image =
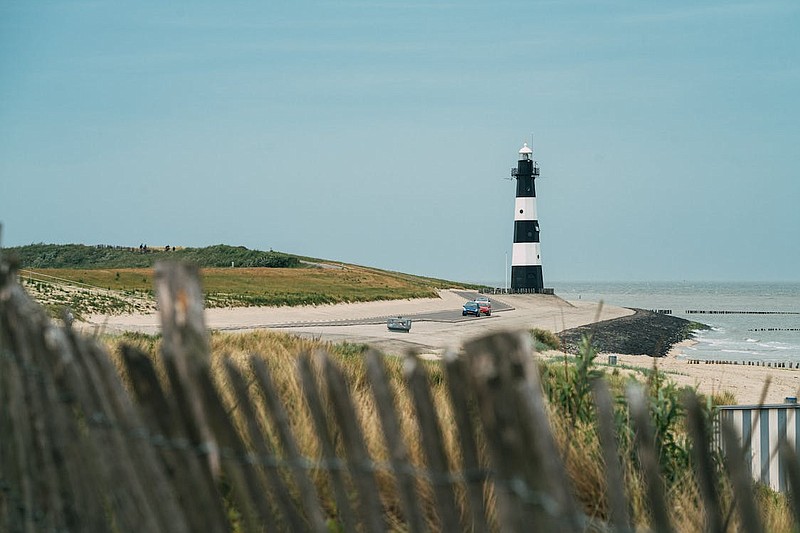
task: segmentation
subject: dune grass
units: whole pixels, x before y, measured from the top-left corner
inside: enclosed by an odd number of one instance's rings
[[[340,265],[336,268],[205,268],[201,270],[201,281],[205,295],[205,307],[285,306],[331,304],[336,303],[437,297],[438,289],[453,287],[474,288],[479,286],[431,278],[421,277],[350,265]],[[26,270],[21,273],[22,280],[31,291],[34,297],[46,304],[51,302],[44,301],[49,294],[51,300],[65,286],[71,286],[70,294],[52,302],[63,307],[70,306],[77,315],[98,308],[107,313],[131,311],[131,307],[119,301],[112,305],[103,302],[100,294],[91,291],[112,291],[101,296],[121,300],[134,297],[154,299],[154,271],[148,268],[113,269],[44,269]],[[80,293],[80,298],[72,297],[76,291]]]
[[[134,247],[35,244],[1,250],[19,263],[21,280],[32,297],[47,307],[52,316],[58,316],[68,307],[77,318],[87,314],[117,314],[129,312],[146,312],[155,308],[153,266],[159,261],[182,261],[192,263],[200,267],[206,307],[288,306],[436,297],[438,288],[479,288],[483,286],[407,274],[272,251],[249,250],[241,246],[216,245],[203,248],[165,247],[142,251]]]
[[[603,463],[588,386],[591,379],[602,376],[608,381],[615,400],[618,438],[634,522],[640,528],[652,527],[646,501],[644,483],[638,468],[629,416],[623,399],[625,386],[634,378],[608,372],[604,366],[595,364],[596,356],[587,346],[579,356],[568,361],[537,359],[545,394],[549,401],[552,427],[575,489],[575,494],[587,516],[608,519],[607,492],[620,489],[606,487]],[[296,376],[296,359],[301,352],[327,351],[341,368],[349,384],[371,456],[378,462],[387,461],[388,457],[363,361],[366,346],[358,344],[335,344],[268,331],[248,333],[213,333],[210,338],[212,354],[211,365],[214,378],[229,403],[232,416],[237,417],[235,401],[227,395],[228,386],[221,364],[226,358],[235,361],[248,379],[253,378],[245,359],[255,353],[266,362],[282,396],[303,456],[311,458],[319,457],[318,440]],[[664,375],[656,371],[642,378],[651,402],[651,409],[660,449],[660,461],[672,513],[673,524],[677,531],[704,531],[703,506],[693,474],[681,398],[682,391]],[[419,442],[413,406],[402,376],[402,357],[386,356],[385,361],[391,384],[396,392],[396,406],[407,447],[413,464],[424,465],[424,453]],[[449,457],[455,461],[459,460],[458,440],[442,370],[437,362],[423,362],[426,366]],[[762,487],[757,494],[763,521],[771,531],[792,531],[790,506],[785,496]],[[402,531],[405,526],[398,512],[402,505],[389,471],[378,469],[377,475],[387,520],[393,530]],[[133,344],[152,356],[157,366],[160,337],[138,334],[105,339],[114,355],[121,343]],[[431,528],[436,526],[434,494],[429,484],[420,478],[419,498]],[[335,516],[335,506],[321,476],[318,482],[325,509]],[[729,508],[735,505],[725,476],[720,476],[722,501]],[[490,513],[494,513],[494,500],[490,491],[487,495]],[[737,530],[737,517],[734,511],[730,530]],[[463,487],[455,487],[459,498],[465,498]],[[710,410],[715,401],[703,400]]]

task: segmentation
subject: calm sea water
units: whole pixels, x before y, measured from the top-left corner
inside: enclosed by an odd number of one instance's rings
[[[800,362],[800,283],[751,283],[665,282],[551,282],[546,285],[554,288],[557,295],[566,300],[583,300],[644,309],[670,309],[673,315],[709,325],[711,330],[697,332],[695,345],[682,348],[679,357],[736,361],[783,361]],[[746,311],[747,313],[690,313],[686,311]],[[501,288],[504,283],[488,284]]]
[[[547,285],[554,287],[557,295],[568,300],[600,301],[618,306],[648,309],[669,309],[673,315],[710,325],[712,329],[697,333],[697,344],[683,348],[681,357],[704,359],[779,361],[800,362],[800,283],[731,283],[663,282],[645,283],[554,282]],[[750,312],[747,314],[709,314],[687,313],[692,310]]]

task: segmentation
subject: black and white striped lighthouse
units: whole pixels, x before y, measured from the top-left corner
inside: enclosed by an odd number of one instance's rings
[[[532,149],[525,143],[519,151],[519,158],[517,168],[512,168],[511,175],[517,180],[514,223],[514,236],[512,254],[511,287],[512,292],[542,292],[544,286],[540,253],[540,230],[537,216],[535,186],[535,179],[539,174],[539,167],[533,159]]]

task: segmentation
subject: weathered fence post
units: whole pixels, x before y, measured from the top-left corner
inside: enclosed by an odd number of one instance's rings
[[[210,351],[203,312],[203,297],[199,282],[199,271],[197,267],[186,264],[165,262],[156,264],[155,269],[156,295],[161,319],[162,339],[161,351],[172,389],[180,411],[188,424],[189,438],[196,443],[202,443],[208,452],[208,465],[212,474],[217,475],[219,471],[219,453],[206,417],[198,381],[198,377],[209,369]]]
[[[117,372],[107,354],[98,344],[91,342],[73,342],[73,349],[82,371],[82,381],[72,383],[73,393],[80,388],[85,389],[84,409],[92,413],[98,437],[96,452],[109,475],[108,483],[117,485],[119,479],[125,479],[126,483],[115,497],[124,500],[133,499],[134,507],[131,511],[140,515],[131,517],[131,528],[141,527],[156,531],[188,531],[174,492],[148,438],[149,432],[137,409],[123,388]],[[145,525],[152,523],[152,528]]]
[[[255,529],[257,523],[269,523],[271,512],[263,496],[263,486],[253,468],[245,468],[243,464],[246,449],[231,420],[210,375],[210,351],[203,313],[203,297],[197,268],[186,264],[165,262],[156,265],[155,274],[158,300],[161,312],[163,338],[162,353],[177,399],[192,428],[193,443],[209,453],[209,462],[212,472],[222,469],[234,489],[232,493],[249,529]],[[221,446],[225,447],[225,456],[221,452]]]
[[[557,450],[550,427],[538,374],[532,359],[533,352],[529,336],[524,334],[497,333],[464,344],[483,429],[496,475],[495,484],[499,526],[502,530],[521,531],[534,527],[544,530],[582,531],[585,527],[571,493],[571,484]]]

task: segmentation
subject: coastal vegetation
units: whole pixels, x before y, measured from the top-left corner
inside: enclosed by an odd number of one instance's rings
[[[647,503],[646,484],[640,469],[631,417],[625,400],[626,390],[634,382],[644,385],[655,432],[658,465],[664,481],[674,527],[678,531],[702,531],[706,528],[704,503],[694,476],[695,465],[688,435],[684,398],[688,391],[678,387],[657,369],[640,377],[623,376],[599,364],[590,338],[585,337],[578,354],[568,361],[536,359],[545,395],[549,402],[550,418],[559,449],[585,514],[593,519],[608,520],[608,492],[617,488],[606,487],[592,386],[598,378],[608,382],[613,400],[617,439],[630,503],[630,511],[637,529],[654,527]],[[367,346],[358,344],[335,344],[273,332],[263,331],[243,334],[215,333],[211,334],[212,372],[220,391],[230,388],[223,367],[226,360],[244,363],[248,354],[259,354],[270,369],[286,405],[297,441],[311,447],[301,451],[308,457],[314,457],[315,429],[305,408],[301,387],[295,376],[298,354],[326,350],[343,371],[350,386],[368,448],[380,458],[385,451],[364,361]],[[411,395],[403,378],[403,357],[385,356],[385,362],[390,382],[396,393],[397,410],[412,463],[425,465],[425,452],[418,438]],[[791,507],[785,496],[761,486],[756,492],[761,518],[769,531],[792,531]],[[426,369],[435,407],[443,422],[454,419],[441,363],[423,360]],[[149,355],[157,366],[161,340],[157,335],[127,334],[105,339],[121,370],[120,353],[122,344],[132,344]],[[710,461],[719,474],[721,501],[731,515],[730,531],[738,528],[732,488],[722,472],[721,458],[715,454]],[[402,516],[392,514],[402,507],[399,493],[388,483],[382,485],[381,495],[387,513],[386,522],[402,529]],[[449,457],[459,457],[457,430],[453,423],[442,423]],[[728,402],[728,398],[700,397],[705,419],[711,420],[716,404]],[[435,494],[426,490],[419,493],[423,509],[436,509]],[[324,508],[336,509],[331,495],[321,490]],[[237,417],[235,406],[231,403],[231,412]],[[337,531],[335,521],[330,526]]]
[[[265,252],[224,245],[202,248],[148,249],[102,246],[38,244],[2,250],[6,256],[16,257],[22,282],[31,295],[46,307],[52,316],[59,316],[66,307],[77,317],[89,314],[115,314],[155,310],[152,266],[159,260],[178,260],[190,262],[200,266],[206,307],[288,306],[436,297],[438,289],[453,287],[476,288],[481,286],[287,254],[273,251]]]
[[[243,268],[257,267],[278,268],[297,268],[301,266],[299,257],[271,250],[267,252],[248,249],[242,246],[217,245],[199,248],[165,246],[154,248],[143,245],[136,247],[101,245],[66,244],[66,245],[40,243],[4,249],[6,253],[16,255],[22,268],[39,269],[103,269],[126,268],[152,268],[156,262],[164,260],[176,260],[194,263],[201,267],[227,267],[231,266]]]
[[[539,351],[556,350],[560,350],[562,346],[561,340],[558,335],[548,330],[539,328],[535,328],[530,331],[535,350]]]
[[[644,386],[646,409],[654,429],[655,459],[663,482],[672,525],[678,532],[707,530],[705,501],[694,473],[699,469],[688,434],[686,400],[691,391],[677,386],[656,369],[643,375],[624,375],[598,363],[598,352],[591,334],[584,334],[573,356],[547,360],[529,354],[538,370],[549,422],[573,489],[584,515],[593,521],[608,522],[610,514],[609,493],[625,489],[632,519],[637,530],[659,529],[648,503],[648,486],[641,465],[636,432],[626,398],[634,383]],[[367,345],[348,343],[335,344],[268,331],[246,333],[210,333],[210,381],[225,403],[224,414],[236,428],[247,424],[226,365],[235,365],[249,387],[256,382],[251,357],[256,357],[269,368],[302,457],[312,463],[320,457],[317,433],[297,373],[297,365],[303,354],[327,352],[343,374],[353,401],[355,414],[380,481],[380,497],[386,522],[394,530],[405,530],[401,497],[388,469],[381,469],[389,460],[365,360]],[[413,396],[403,372],[408,362],[402,357],[387,355],[383,359],[395,399],[401,438],[406,444],[410,461],[420,476],[418,498],[426,513],[429,529],[436,529],[437,496],[425,474],[426,452],[421,441]],[[162,355],[162,336],[131,333],[96,338],[109,349],[91,353],[93,358],[110,356],[123,385],[132,391],[136,384],[123,360],[125,351],[135,350],[151,361],[159,380],[168,391],[172,380]],[[437,361],[421,361],[430,389],[431,403],[440,423],[447,457],[457,460],[462,452],[444,365]],[[624,488],[607,486],[593,385],[603,379],[609,386],[612,399],[614,433],[624,476]],[[793,531],[791,505],[787,497],[760,486],[756,492],[761,521],[769,531]],[[714,471],[724,515],[728,516],[729,530],[742,529],[737,512],[739,502],[715,452],[707,460]],[[321,476],[316,480],[331,532],[342,530],[337,514],[337,502]],[[235,532],[247,529],[234,493],[221,487]],[[708,423],[713,418],[716,405],[729,402],[730,398],[700,397],[702,418]],[[539,330],[531,333],[535,341],[545,346],[564,345],[560,338]],[[486,492],[487,517],[497,514],[495,494]],[[268,431],[266,449],[275,450],[281,447],[278,436]],[[38,384],[43,376],[40,368],[35,379],[26,375],[25,383]],[[82,424],[100,424],[106,419],[86,417]],[[59,344],[40,341],[34,345],[52,350]],[[255,399],[258,411],[267,412],[262,399]],[[9,366],[14,354],[9,350],[4,364]],[[16,313],[11,316],[26,318],[36,313]],[[43,356],[38,364],[60,359]],[[6,325],[15,326],[21,320],[4,320]],[[7,337],[19,341],[21,335]]]

